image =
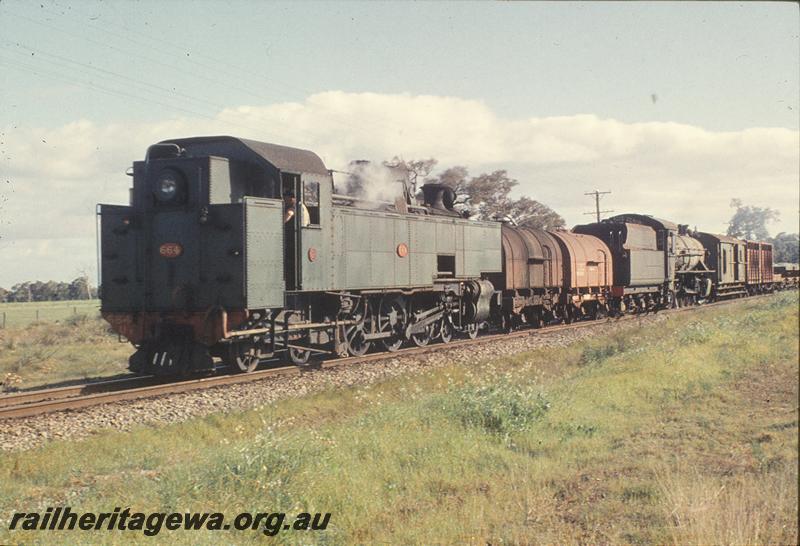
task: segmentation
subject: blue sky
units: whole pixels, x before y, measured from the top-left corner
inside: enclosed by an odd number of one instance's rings
[[[473,173],[504,167],[521,182],[520,191],[555,207],[572,224],[582,221],[581,211],[590,205],[582,193],[597,186],[614,191],[607,206],[669,216],[716,231],[724,231],[730,197],[781,209],[782,219],[771,231],[797,231],[797,141],[800,106],[800,46],[798,8],[795,3],[673,2],[600,3],[379,3],[147,2],[23,2],[3,0],[0,7],[0,258],[9,257],[18,264],[0,273],[0,286],[32,277],[69,278],[77,269],[94,267],[93,202],[125,200],[127,179],[118,175],[152,140],[198,133],[229,133],[315,149],[333,169],[354,158],[383,159],[396,154],[439,157],[443,167],[465,163]],[[29,225],[30,213],[49,200],[56,227]]]

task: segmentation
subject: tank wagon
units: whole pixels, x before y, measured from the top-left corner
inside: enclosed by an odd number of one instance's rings
[[[163,141],[148,148],[145,160],[134,163],[130,206],[100,205],[102,313],[113,329],[137,346],[129,367],[135,371],[170,374],[212,368],[214,355],[241,371],[252,371],[260,360],[282,352],[295,364],[305,364],[313,353],[364,354],[374,342],[394,351],[405,339],[423,345],[436,338],[447,340],[457,331],[476,336],[479,324],[488,319],[493,289],[486,276],[501,272],[500,223],[465,220],[444,205],[449,196],[447,188],[428,187],[426,206],[413,205],[409,194],[393,203],[373,203],[360,207],[351,198],[334,196],[332,175],[314,152],[230,137],[203,137]],[[295,194],[293,221],[285,221],[287,192]]]
[[[576,226],[573,231],[581,234],[592,235],[600,239],[609,247],[613,260],[613,274],[614,284],[611,291],[615,311],[620,312],[631,310],[640,311],[689,304],[702,301],[711,296],[713,271],[705,263],[706,252],[701,242],[689,235],[687,226],[640,214],[621,214],[597,223]]]
[[[503,274],[488,277],[500,294],[499,300],[498,321],[509,329],[525,323],[539,328],[543,323],[558,320],[569,322],[577,318],[589,316],[595,318],[606,315],[612,281],[612,259],[608,247],[596,237],[572,233],[564,230],[552,231],[523,227],[504,225],[502,231]]]

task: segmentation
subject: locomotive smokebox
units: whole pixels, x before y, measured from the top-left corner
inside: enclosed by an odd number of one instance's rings
[[[429,183],[422,186],[423,197],[425,206],[442,211],[453,211],[456,197],[454,190],[447,185],[434,183]]]

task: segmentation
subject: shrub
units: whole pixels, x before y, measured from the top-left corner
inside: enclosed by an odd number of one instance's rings
[[[543,417],[551,405],[541,392],[536,392],[514,384],[502,383],[483,387],[468,386],[451,391],[447,396],[445,409],[448,414],[458,419],[465,426],[480,428],[490,433],[504,436],[524,430]]]

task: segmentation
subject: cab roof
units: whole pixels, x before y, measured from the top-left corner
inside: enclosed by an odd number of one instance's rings
[[[192,157],[208,155],[216,156],[259,163],[265,163],[280,171],[298,173],[313,173],[326,175],[329,171],[316,153],[307,150],[228,136],[206,136],[204,137],[178,138],[161,141],[159,144],[176,144],[185,151],[185,155]]]

